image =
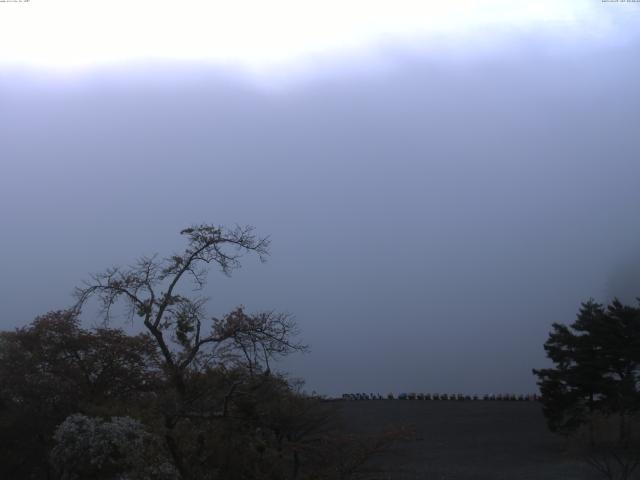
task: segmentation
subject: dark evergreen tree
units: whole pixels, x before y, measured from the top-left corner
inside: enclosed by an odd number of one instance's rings
[[[639,378],[640,368],[640,308],[624,305],[615,298],[607,308],[591,299],[582,304],[575,322],[569,326],[555,323],[544,346],[547,355],[554,364],[553,368],[541,369],[532,371],[537,375],[545,417],[551,430],[563,434],[570,434],[583,425],[591,425],[595,416],[616,414],[620,416],[620,441],[625,441],[628,437],[628,418],[640,408]],[[591,428],[591,437],[593,442],[593,432]]]

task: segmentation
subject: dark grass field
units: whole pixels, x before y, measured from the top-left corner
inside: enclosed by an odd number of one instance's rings
[[[480,401],[372,400],[336,402],[348,429],[353,432],[370,433],[392,426],[402,425],[412,427],[416,436],[411,440],[400,442],[392,452],[386,453],[377,461],[387,470],[379,479],[468,480],[588,480],[602,478],[578,456],[570,452],[564,439],[552,434],[547,430],[540,406],[537,402]]]

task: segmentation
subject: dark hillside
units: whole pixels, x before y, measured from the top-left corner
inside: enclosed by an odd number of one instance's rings
[[[391,471],[380,478],[392,479],[479,480],[587,480],[600,478],[592,469],[567,451],[565,440],[548,432],[539,404],[534,402],[470,401],[427,401],[376,400],[338,402],[348,428],[355,432],[371,432],[394,424],[413,426],[416,435],[414,440],[405,442],[379,461]]]

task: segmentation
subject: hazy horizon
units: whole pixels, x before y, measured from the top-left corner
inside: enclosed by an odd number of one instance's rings
[[[604,302],[616,294],[629,303],[640,294],[640,157],[639,31],[635,6],[573,2],[589,8],[574,17],[563,10],[553,18],[574,19],[574,29],[542,28],[544,15],[531,27],[482,41],[479,29],[470,37],[429,31],[432,42],[385,40],[383,34],[341,52],[337,46],[261,65],[207,58],[126,58],[91,66],[55,68],[45,62],[19,62],[0,50],[0,209],[2,227],[0,301],[4,307],[0,328],[15,328],[48,311],[70,306],[72,289],[91,273],[130,263],[143,254],[168,255],[182,246],[179,230],[194,223],[255,225],[257,234],[272,236],[271,256],[264,266],[250,256],[230,279],[212,271],[207,291],[212,315],[220,315],[242,303],[249,310],[274,309],[293,313],[312,352],[287,358],[280,367],[307,382],[307,390],[332,395],[348,392],[530,393],[536,389],[531,369],[547,365],[542,347],[552,322],[571,323],[581,302],[591,297]],[[607,21],[594,21],[606,7]]]

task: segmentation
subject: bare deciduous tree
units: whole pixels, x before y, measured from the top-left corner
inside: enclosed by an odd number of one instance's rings
[[[243,367],[252,375],[257,373],[270,374],[270,359],[297,351],[306,350],[306,346],[295,341],[297,330],[293,318],[286,314],[271,311],[248,315],[241,306],[220,319],[207,317],[205,309],[207,298],[199,295],[206,283],[208,271],[214,265],[227,275],[240,266],[240,257],[247,253],[255,253],[263,262],[268,254],[269,239],[255,236],[252,227],[238,227],[231,229],[209,225],[198,225],[180,231],[187,240],[187,246],[183,252],[160,260],[157,256],[142,257],[133,265],[126,268],[114,267],[93,276],[76,290],[76,313],[93,297],[98,299],[105,323],[110,321],[112,309],[118,304],[124,305],[130,322],[140,318],[144,326],[154,339],[160,352],[168,383],[175,391],[176,405],[165,413],[166,440],[177,467],[184,478],[189,478],[188,467],[182,462],[180,453],[171,432],[181,420],[190,417],[190,404],[194,402],[189,394],[187,382],[197,372],[213,368]],[[190,279],[193,287],[190,292],[183,286]],[[208,416],[225,416],[223,412],[208,412]]]

